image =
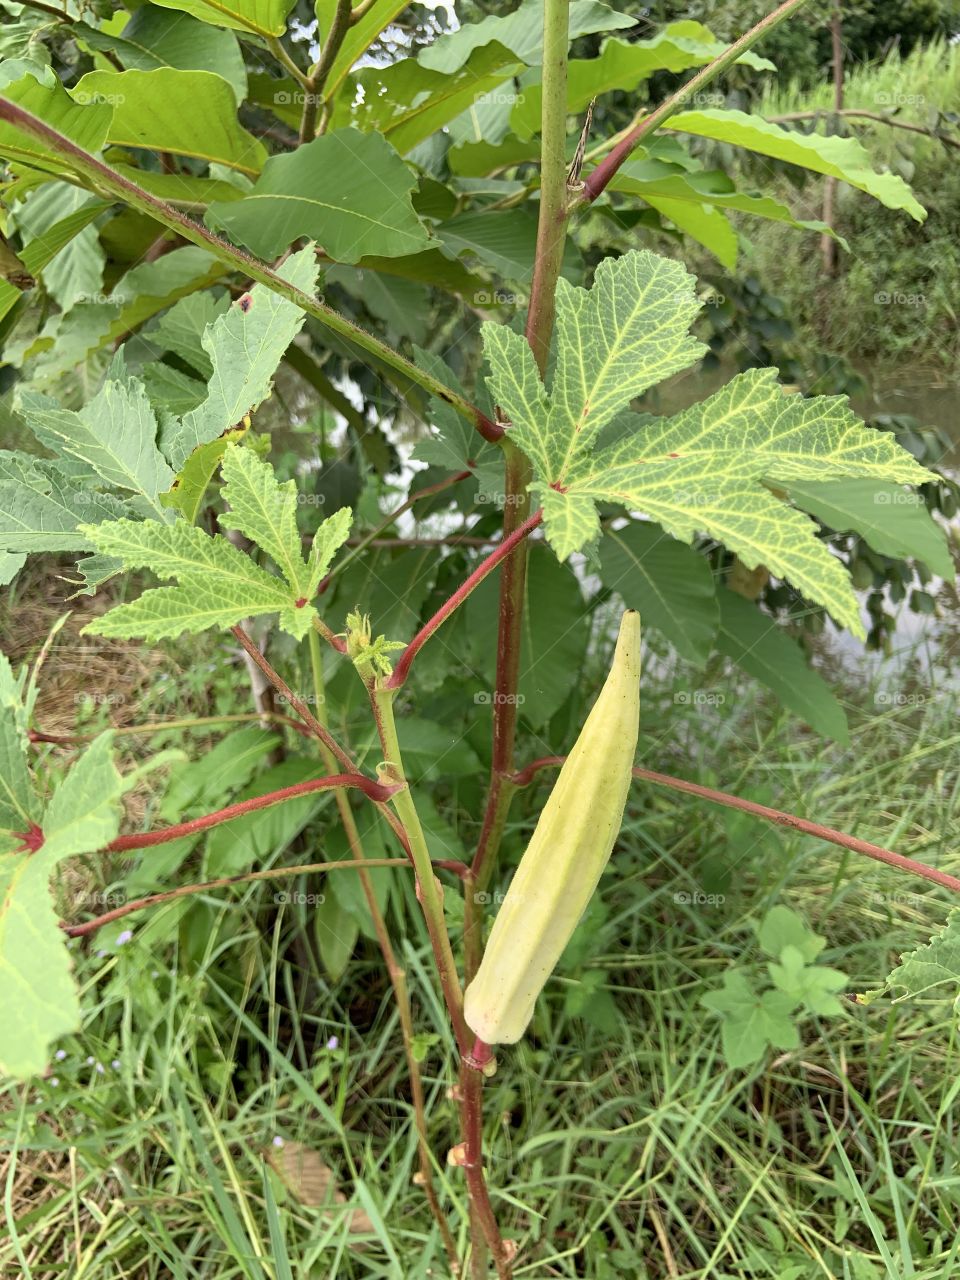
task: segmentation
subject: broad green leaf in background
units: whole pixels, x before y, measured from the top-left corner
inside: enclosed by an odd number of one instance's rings
[[[69,550],[90,550],[90,540],[78,530],[81,523],[100,520],[113,520],[129,513],[128,508],[112,495],[92,491],[88,483],[74,479],[58,465],[26,454],[0,451],[0,548],[14,553]]]
[[[238,125],[236,94],[224,79],[206,70],[192,71],[161,67],[147,71],[133,69],[121,72],[92,71],[82,77],[71,91],[76,102],[95,102],[100,99],[113,104],[113,117],[106,135],[111,144],[194,157],[254,176],[260,172],[268,155],[263,143]]]
[[[408,338],[415,343],[426,340],[431,320],[431,299],[427,288],[411,280],[390,277],[377,271],[335,264],[325,272],[325,285],[339,284],[352,296],[360,300],[369,312],[384,322],[391,340],[398,343],[401,338]]]
[[[324,879],[324,893],[333,895],[344,910],[354,918],[362,934],[373,941],[377,940],[376,928],[359,875],[334,873]],[[384,826],[369,810],[355,813],[360,839],[366,858],[384,858],[392,856],[396,850],[396,841],[388,844],[384,834]],[[367,872],[381,916],[387,911],[391,890],[395,880],[395,868],[368,868]],[[324,834],[324,856],[326,860],[351,860],[354,855],[347,837],[341,826],[333,825]]]
[[[650,39],[633,41],[612,37],[605,40],[597,57],[589,59],[572,59],[568,66],[567,89],[567,113],[581,112],[594,98],[615,90],[631,93],[655,71],[679,72],[708,63],[726,48],[707,28],[695,21],[682,21],[668,25]],[[521,138],[539,132],[542,107],[542,87],[539,83],[523,84],[523,92],[510,117],[511,129]],[[737,61],[758,70],[775,70],[775,64],[749,51]]]
[[[482,767],[473,748],[456,727],[450,727],[417,716],[405,715],[398,721],[398,733],[410,782],[415,785],[445,777],[473,776]]]
[[[626,163],[615,176],[608,189],[638,196],[708,248],[724,265],[732,266],[736,264],[738,246],[736,234],[722,215],[723,210],[741,212],[784,223],[794,228],[821,233],[835,234],[821,222],[796,219],[787,206],[772,197],[738,192],[727,175],[719,171],[685,173],[678,167],[642,159]]]
[[[239,107],[246,95],[247,79],[242,52],[233,31],[219,29],[183,13],[175,13],[148,3],[134,10],[119,37],[108,37],[111,47],[125,68],[145,71],[165,67],[183,70],[201,70],[219,75],[232,86]]]
[[[418,54],[421,66],[450,74],[462,67],[474,50],[496,40],[529,65],[540,63],[543,46],[543,7],[539,0],[524,0],[511,14],[491,15],[476,23],[463,25],[456,31],[441,36]],[[572,0],[569,6],[569,34],[571,40],[583,35],[634,26],[637,19],[627,14],[621,14],[596,0]]]
[[[52,381],[84,362],[94,353],[125,335],[180,298],[215,282],[224,274],[224,267],[212,254],[193,245],[183,245],[153,261],[140,262],[128,271],[114,284],[110,295],[99,300],[79,302],[66,314],[58,313],[50,318],[38,335],[27,343],[23,361],[33,361],[28,371],[34,384]],[[8,348],[6,354],[10,363],[15,363]]]
[[[226,482],[221,494],[230,506],[218,519],[222,527],[240,531],[269,555],[280,569],[296,598],[312,600],[334,556],[349,534],[352,517],[350,508],[342,508],[321,523],[313,542],[309,559],[304,561],[301,539],[296,520],[297,490],[293,479],[280,485],[271,466],[257,457],[251,449],[232,444],[226,448],[221,472]]]
[[[308,604],[297,608],[295,596],[282,580],[268,573],[221,535],[213,536],[181,520],[169,526],[155,521],[119,520],[81,529],[100,553],[121,559],[125,568],[149,568],[160,578],[177,579],[178,586],[149,589],[133,602],[119,605],[86,625],[84,632],[97,635],[154,639],[200,631],[213,626],[227,628],[257,614],[280,613],[281,626],[302,638],[316,613]]]
[[[899,559],[914,558],[924,563],[932,572],[952,582],[955,577],[955,570],[945,531],[931,516],[921,495],[896,486],[865,479],[849,479],[842,481],[818,481],[791,482],[788,487],[791,500],[830,529],[838,533],[857,532],[876,552]]]
[[[354,915],[341,906],[336,896],[326,892],[318,904],[310,904],[309,909],[322,962],[329,978],[335,983],[341,978],[352,956],[359,934],[359,926]]]
[[[600,544],[601,576],[604,586],[620,595],[627,607],[639,611],[644,622],[660,629],[680,655],[701,667],[705,665],[713,649],[719,623],[719,614],[713,577],[708,561],[690,547],[669,536],[658,524],[634,522],[625,528],[607,531]]]
[[[318,241],[331,258],[353,264],[366,255],[389,257],[412,254],[429,247],[431,241],[409,198],[417,180],[395,151],[379,134],[363,134],[349,127],[325,135],[289,154],[271,157],[250,193],[241,200],[210,205],[206,220],[210,227],[223,231],[261,257],[272,259],[303,235]]]
[[[34,72],[0,88],[0,97],[14,103],[66,136],[86,151],[96,152],[101,149],[106,139],[114,109],[107,104],[79,105],[56,80],[50,85],[39,83]],[[69,163],[58,158],[41,143],[6,122],[0,122],[0,156],[29,164],[47,171],[56,173],[70,168]]]
[[[186,296],[169,308],[144,335],[160,351],[172,353],[208,381],[213,369],[211,358],[201,343],[206,329],[230,309],[230,296],[225,292],[217,297],[208,290]]]
[[[431,424],[438,429],[438,434],[431,434],[417,443],[412,455],[415,459],[456,472],[465,470],[482,471],[488,469],[496,473],[498,485],[502,488],[502,452],[498,446],[482,440],[472,426],[448,404],[436,397],[429,401]],[[465,390],[457,377],[438,355],[419,347],[414,347],[414,357],[417,365],[457,394],[466,395]]]
[[[139,379],[122,376],[105,382],[95,397],[79,411],[66,410],[50,397],[27,390],[20,392],[19,407],[29,426],[40,442],[54,451],[87,464],[100,479],[110,486],[142,497],[160,519],[164,515],[157,496],[173,482],[173,473],[157,447],[158,423]]]
[[[383,134],[396,150],[404,155],[458,117],[474,103],[495,101],[505,92],[512,102],[514,95],[505,82],[524,68],[514,54],[497,41],[475,49],[463,66],[450,73],[428,70],[414,56],[402,59],[385,67],[362,67],[352,74],[348,87],[354,92],[341,95],[333,120],[336,126],[354,124],[365,133],[375,130]]]
[[[532,276],[536,253],[536,217],[527,209],[510,209],[490,211],[471,211],[442,222],[436,228],[437,236],[449,252],[456,254],[470,253],[476,256],[484,266],[491,268],[498,276],[509,281],[528,282]],[[570,241],[565,247],[563,269],[566,278],[579,275],[582,269],[576,247]],[[505,298],[522,306],[525,298]],[[488,288],[486,292],[492,300],[493,292]]]
[[[868,193],[888,208],[905,210],[918,222],[924,221],[926,213],[916,200],[903,178],[891,173],[876,173],[872,167],[869,155],[858,140],[831,135],[803,134],[740,111],[708,109],[677,114],[671,118],[666,128],[709,138],[803,167],[812,171],[834,177]]]
[[[719,651],[771,690],[782,704],[812,727],[817,733],[845,744],[849,741],[847,719],[843,707],[824,679],[809,664],[799,645],[786,635],[773,619],[759,610],[753,603],[731,590],[719,589],[715,595],[721,616],[715,644]]]
[[[604,260],[590,292],[561,283],[557,297],[557,362],[548,396],[525,342],[505,326],[484,325],[484,344],[491,365],[494,396],[510,417],[510,437],[532,460],[536,477],[531,487],[543,505],[547,537],[561,558],[594,542],[600,532],[595,503],[612,502],[651,516],[677,539],[689,543],[698,532],[712,535],[737,554],[750,569],[762,564],[828,610],[838,622],[863,635],[857,600],[844,567],[817,536],[816,526],[808,517],[781,501],[764,483],[860,476],[903,483],[924,483],[931,475],[887,434],[864,427],[841,397],[804,398],[786,393],[777,382],[777,370],[753,370],[736,377],[713,396],[668,419],[631,419],[624,411],[629,400],[670,373],[691,363],[702,348],[685,331],[697,309],[692,279],[677,263],[632,250],[616,261]],[[616,417],[613,441],[593,449],[600,429]]]
[[[293,0],[152,0],[163,8],[185,12],[214,25],[252,33],[261,36],[278,36],[284,34],[286,26],[286,18],[293,5]]]
[[[561,564],[543,545],[531,547],[525,587],[525,603],[518,683],[519,713],[531,726],[543,727],[578,685],[590,629],[581,588],[570,566]],[[466,602],[469,660],[488,687],[479,694],[478,715],[489,715],[495,681],[497,614],[497,582],[492,576],[478,586]]]
[[[204,332],[201,341],[212,365],[207,397],[199,406],[176,421],[163,426],[160,444],[172,467],[178,472],[195,447],[215,439],[238,424],[269,395],[274,374],[284,352],[303,324],[304,311],[263,285],[255,285],[251,291],[217,318]],[[314,295],[317,272],[314,247],[310,244],[286,261],[278,273],[308,296]]]

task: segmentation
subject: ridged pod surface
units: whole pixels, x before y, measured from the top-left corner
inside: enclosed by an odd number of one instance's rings
[[[570,754],[565,761],[497,915],[478,972],[465,991],[464,1015],[469,1028],[486,1044],[514,1043],[521,1038],[533,1015],[536,1000],[594,893],[619,833],[630,784],[639,727],[640,669],[640,618],[631,610],[623,615],[611,670]]]

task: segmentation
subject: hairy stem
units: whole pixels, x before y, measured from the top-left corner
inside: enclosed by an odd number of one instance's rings
[[[540,201],[536,253],[526,327],[526,335],[542,377],[546,369],[554,321],[556,284],[561,268],[566,231],[568,201],[565,150],[566,145],[568,24],[569,0],[544,0],[544,47],[542,80],[541,165]]]
[[[425,390],[449,404],[471,422],[486,439],[497,442],[503,435],[503,428],[493,422],[478,408],[420,369],[386,344],[317,299],[306,295],[281,277],[267,264],[230,244],[170,205],[149,193],[84,150],[40,119],[0,95],[0,119],[38,141],[62,159],[94,189],[126,203],[171,229],[192,243],[208,250],[224,263],[290,301],[332,331]]]
[[[367,859],[346,789],[338,787],[333,793],[359,877],[396,1002],[409,1078],[418,1142],[419,1181],[441,1236],[448,1259],[453,1266],[457,1261],[457,1250],[449,1225],[441,1208],[434,1183],[426,1118],[425,1098],[419,1064],[415,1056],[413,1045],[414,1028],[405,972],[397,960],[366,863]],[[315,631],[308,634],[310,657],[318,719],[328,728],[322,656],[319,639]],[[333,756],[321,742],[319,748],[325,767],[333,768]]]

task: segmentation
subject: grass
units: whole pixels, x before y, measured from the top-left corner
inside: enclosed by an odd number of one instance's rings
[[[829,940],[824,960],[849,974],[851,993],[877,987],[901,952],[925,940],[945,918],[945,894],[828,846],[668,792],[636,787],[621,845],[568,964],[547,990],[531,1036],[505,1052],[486,1096],[488,1169],[499,1217],[520,1248],[518,1276],[655,1280],[940,1278],[958,1266],[957,1033],[949,1002],[860,1005],[845,997],[842,1016],[804,1022],[797,1052],[769,1052],[755,1069],[729,1070],[722,1059],[717,1021],[699,1003],[731,966],[760,966],[755,924],[773,903],[788,904]],[[114,932],[74,946],[86,1013],[83,1032],[65,1041],[50,1078],[0,1093],[0,1185],[3,1195],[0,1274],[34,1279],[438,1277],[450,1274],[414,1176],[416,1155],[397,1021],[376,950],[362,940],[344,976],[333,981],[317,959],[314,911],[309,905],[277,908],[274,885],[261,883],[139,917],[126,944]],[[958,748],[957,695],[948,690],[878,716],[869,689],[851,689],[852,747],[825,745],[766,703],[747,682],[724,682],[725,704],[675,707],[670,662],[646,679],[641,759],[645,763],[785,807],[957,871],[951,837],[960,809],[960,787],[951,769]],[[463,1182],[444,1157],[457,1136],[450,1043],[409,881],[397,880],[388,915],[414,995],[439,1193],[465,1246]],[[296,861],[309,861],[331,837],[325,808],[296,840]],[[521,846],[542,793],[529,795],[513,816],[511,847]],[[107,889],[122,867],[85,866]],[[265,861],[291,859],[281,843]],[[150,704],[153,716],[179,709]]]

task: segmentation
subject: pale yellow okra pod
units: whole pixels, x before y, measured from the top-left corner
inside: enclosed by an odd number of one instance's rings
[[[640,651],[640,618],[630,610],[623,615],[611,670],[570,754],[565,761],[497,915],[478,972],[466,990],[464,1010],[467,1026],[487,1044],[517,1042],[533,1017],[535,1003],[590,900],[609,859],[620,828],[631,779],[639,727]]]

